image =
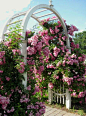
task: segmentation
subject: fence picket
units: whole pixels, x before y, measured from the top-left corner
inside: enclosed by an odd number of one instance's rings
[[[48,85],[48,96],[49,102],[51,105],[53,101],[61,104],[66,104],[66,108],[69,109],[71,108],[71,96],[68,89],[67,88],[65,93],[65,89],[64,84],[62,86],[60,83],[60,94],[57,89],[57,92],[56,92],[51,89],[50,88]],[[66,101],[65,102],[65,100],[66,100]]]

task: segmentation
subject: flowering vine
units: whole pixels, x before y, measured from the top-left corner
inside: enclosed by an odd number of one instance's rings
[[[85,100],[86,103],[86,98],[85,97],[86,93],[86,88],[85,90],[86,84],[86,76],[85,78],[86,72],[86,65],[84,64],[85,58],[86,58],[84,54],[82,54],[79,48],[79,45],[74,44],[73,38],[70,36],[73,36],[74,31],[78,31],[78,30],[75,26],[71,25],[70,26],[66,24],[66,21],[64,20],[65,25],[66,25],[69,36],[71,48],[71,54],[69,51],[67,47],[66,46],[66,41],[67,37],[65,35],[63,31],[63,28],[60,21],[58,20],[50,21],[50,18],[47,19],[43,20],[42,20],[40,24],[43,28],[44,29],[43,31],[39,31],[37,35],[35,35],[30,38],[28,38],[28,45],[27,50],[29,59],[31,59],[27,62],[34,62],[33,65],[33,72],[35,75],[36,80],[41,92],[43,92],[45,87],[47,89],[48,82],[49,84],[51,89],[59,89],[60,83],[64,83],[66,88],[68,88],[71,94],[71,96],[77,97],[80,103],[81,103],[81,98],[85,98],[83,101],[82,100],[83,104]],[[81,95],[80,93],[84,93]],[[82,85],[83,87],[83,88],[81,87]],[[75,93],[77,94],[72,94]],[[79,95],[79,94],[80,94],[80,98]],[[53,18],[55,18],[54,16]],[[41,95],[43,95],[42,93]]]
[[[32,77],[29,78],[29,73],[30,69],[29,65],[25,64],[23,58],[22,54],[21,53],[20,46],[19,46],[22,41],[19,39],[23,37],[18,33],[21,32],[20,26],[19,28],[18,25],[17,26],[18,28],[11,30],[12,31],[7,37],[6,35],[6,40],[4,42],[0,43],[0,115],[5,116],[16,116],[14,115],[20,116],[18,115],[25,116],[30,116],[34,115],[35,116],[39,116],[45,113],[45,107],[43,103],[37,98],[35,94],[38,92],[35,79]],[[22,85],[22,80],[24,80],[23,73],[27,72],[25,71],[28,71],[28,78],[27,87],[25,90],[23,83]],[[34,75],[35,74],[31,75],[34,76]]]
[[[40,25],[43,27],[43,30],[38,32],[38,34],[34,34],[34,32],[28,31],[26,31],[26,35],[25,39],[27,39],[28,40],[27,45],[27,64],[24,63],[23,56],[22,56],[19,44],[22,42],[20,38],[22,38],[21,33],[20,35],[21,29],[19,28],[15,30],[7,36],[6,35],[6,39],[4,42],[0,43],[0,113],[4,116],[13,116],[17,115],[26,116],[32,116],[32,115],[36,116],[40,116],[45,113],[45,107],[43,103],[42,104],[41,99],[44,93],[44,90],[47,90],[48,84],[49,82],[49,87],[52,89],[59,89],[60,83],[64,83],[65,87],[69,89],[71,96],[76,96],[80,103],[86,102],[86,76],[85,78],[86,72],[86,66],[84,62],[85,60],[85,55],[81,53],[80,48],[79,50],[79,45],[74,44],[73,38],[70,36],[73,36],[74,31],[78,30],[75,26],[71,25],[71,26],[67,25],[65,19],[64,22],[66,26],[70,38],[71,52],[71,54],[69,51],[66,45],[66,41],[67,37],[66,37],[62,26],[60,21],[58,20],[50,21],[50,17],[48,19],[41,21]],[[23,78],[24,80],[23,73],[27,71],[27,88],[25,89],[22,83]],[[40,97],[39,95],[40,92]]]

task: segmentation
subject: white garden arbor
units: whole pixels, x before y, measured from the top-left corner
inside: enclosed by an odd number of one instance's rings
[[[52,4],[52,0],[50,0],[49,3],[49,5],[43,4],[38,5],[33,7],[34,8],[31,8],[27,11],[18,13],[12,16],[6,23],[3,30],[2,37],[2,42],[5,38],[5,34],[6,34],[9,32],[7,31],[9,26],[15,24],[13,23],[21,22],[21,27],[23,31],[22,31],[21,35],[23,36],[21,45],[21,52],[24,57],[24,62],[27,63],[26,59],[27,55],[27,49],[26,51],[27,45],[27,41],[25,39],[25,33],[27,29],[27,27],[30,17],[31,17],[37,21],[39,24],[41,21],[41,17],[43,21],[43,18],[46,19],[46,16],[49,16],[53,14],[55,16],[57,16],[61,23],[63,27],[65,35],[67,36],[66,45],[67,43],[67,47],[70,51],[70,45],[69,38],[65,24],[62,18],[58,12],[56,12],[58,11],[54,9]],[[27,73],[24,74],[25,81],[23,81],[24,86],[26,87],[27,85]],[[45,12],[45,14],[43,15],[39,15],[43,12]],[[22,16],[24,17],[21,19],[17,18],[19,17]],[[49,11],[49,13],[46,12]],[[69,105],[68,108],[70,107]],[[15,20],[16,18],[16,22]]]

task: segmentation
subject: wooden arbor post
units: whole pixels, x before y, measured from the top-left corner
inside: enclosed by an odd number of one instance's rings
[[[45,17],[44,18],[49,15],[54,14],[52,15],[57,16],[61,23],[64,30],[64,32],[67,37],[66,41],[67,47],[69,50],[70,51],[71,51],[70,47],[70,43],[69,38],[65,24],[62,18],[58,12],[53,8],[52,2],[51,0],[49,5],[43,4],[38,5],[32,8],[27,11],[19,13],[16,14],[11,17],[6,23],[3,30],[2,37],[2,42],[5,38],[5,34],[9,32],[6,31],[8,30],[8,26],[13,24],[17,22],[21,22],[21,26],[22,30],[23,30],[21,34],[21,35],[24,37],[20,39],[22,39],[21,48],[21,52],[24,57],[24,61],[26,65],[27,61],[26,59],[27,55],[27,53],[26,46],[27,48],[27,43],[25,39],[25,34],[28,22],[29,22],[30,17],[31,17],[36,20],[36,21],[40,23],[41,22],[41,18]],[[27,85],[27,73],[22,74],[24,75],[25,81],[23,81],[23,83],[26,89]],[[16,20],[16,22],[12,22],[14,19],[19,17],[22,16],[23,16],[23,19],[21,20],[17,19],[19,20]],[[41,17],[40,13],[43,12],[47,12],[49,11],[50,13],[42,15]],[[39,16],[36,16],[36,14],[39,14]],[[40,11],[37,11],[38,10]]]

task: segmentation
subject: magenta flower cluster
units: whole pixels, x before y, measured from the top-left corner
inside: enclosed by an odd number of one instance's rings
[[[25,116],[32,116],[32,115],[36,116],[40,116],[45,113],[45,107],[44,103],[42,103],[40,99],[36,97],[36,93],[39,92],[39,86],[36,85],[36,81],[34,77],[34,73],[31,74],[32,66],[30,65],[34,65],[35,61],[33,60],[32,62],[33,57],[31,58],[27,57],[27,64],[24,63],[23,57],[20,50],[19,45],[21,42],[19,38],[21,38],[20,37],[19,33],[18,35],[14,34],[14,36],[10,33],[7,39],[4,43],[5,44],[1,43],[0,44],[3,47],[0,50],[0,115],[6,116],[11,115],[15,115],[20,116],[18,115]],[[26,70],[28,73],[28,78],[27,87],[26,91],[22,83],[23,78],[24,78],[22,74],[25,73]],[[32,45],[35,45],[35,38],[37,42],[37,40],[35,36],[34,37],[34,41],[30,43],[32,43]],[[40,66],[41,71],[45,70],[44,69],[44,65]],[[38,72],[40,73],[40,69]],[[30,74],[29,76],[29,72],[30,70]],[[30,75],[30,79],[29,77]],[[29,107],[30,105],[30,109]]]
[[[46,29],[42,31],[37,32],[39,33],[34,35],[31,31],[27,31],[26,34],[26,39],[28,39],[27,46],[27,66],[24,62],[23,57],[21,54],[19,46],[20,40],[20,34],[16,35],[16,34],[10,35],[9,33],[8,40],[4,42],[3,49],[5,50],[0,50],[0,76],[1,74],[0,81],[0,89],[1,87],[0,94],[0,112],[2,109],[2,114],[5,115],[12,114],[12,115],[16,113],[22,116],[26,115],[27,116],[40,116],[45,113],[45,108],[44,103],[40,102],[43,95],[44,90],[47,89],[48,84],[49,82],[49,86],[51,89],[58,88],[59,88],[60,84],[61,83],[65,83],[64,84],[69,90],[71,94],[71,96],[76,96],[80,103],[84,102],[79,99],[84,98],[85,102],[86,102],[86,76],[85,78],[86,72],[86,66],[84,62],[85,60],[85,55],[80,53],[79,45],[74,44],[73,39],[70,36],[71,53],[69,51],[66,45],[66,40],[67,38],[63,32],[63,28],[60,21],[56,19],[56,22],[50,22],[49,23],[50,19],[49,17],[48,19],[41,21],[41,25]],[[68,31],[68,35],[73,36],[74,31],[75,31],[79,30],[74,26],[73,25],[69,26],[67,25],[65,19],[64,21],[65,23]],[[25,90],[22,84],[23,76],[22,74],[26,71],[27,71],[27,89]],[[53,19],[55,18],[57,17],[53,17]]]
[[[0,104],[2,105],[2,109],[4,109],[5,110],[7,106],[10,102],[9,97],[5,97],[1,95],[0,96]]]
[[[1,51],[0,54],[0,65],[6,64],[5,63],[5,51]]]
[[[74,42],[71,36],[73,36],[75,31],[79,31],[78,30],[74,25],[69,26],[68,24],[67,26],[65,19],[64,21],[68,30],[69,38],[70,36],[71,54],[69,51],[67,47],[66,46],[66,42],[67,36],[66,38],[65,34],[62,34],[63,29],[60,21],[55,22],[55,24],[51,22],[50,24],[49,20],[50,22],[50,18],[44,20],[42,20],[41,25],[45,27],[47,29],[39,32],[38,34],[30,38],[30,40],[28,37],[28,45],[27,49],[29,57],[31,57],[36,54],[36,57],[38,53],[38,56],[40,56],[34,59],[36,60],[32,59],[31,63],[36,61],[38,63],[34,63],[35,65],[33,73],[35,74],[35,77],[39,86],[42,92],[44,87],[41,87],[41,83],[46,80],[50,81],[49,86],[52,89],[57,86],[58,89],[60,81],[67,85],[72,96],[77,96],[77,98],[86,97],[83,95],[80,96],[82,97],[78,97],[80,93],[85,91],[86,83],[86,76],[85,78],[86,72],[86,66],[84,63],[86,56],[80,52],[79,45],[74,43]],[[45,73],[45,69],[47,73],[46,74],[47,78],[42,78],[43,73]],[[43,68],[42,70],[40,66],[40,64]],[[28,50],[29,47],[32,50]],[[47,67],[43,67],[43,65],[45,66]],[[30,62],[30,61],[31,60],[27,61]],[[56,84],[57,82],[58,84],[58,85]],[[82,86],[83,88],[83,89],[81,88]],[[55,18],[54,16],[53,18]],[[56,24],[57,22],[57,26]]]

